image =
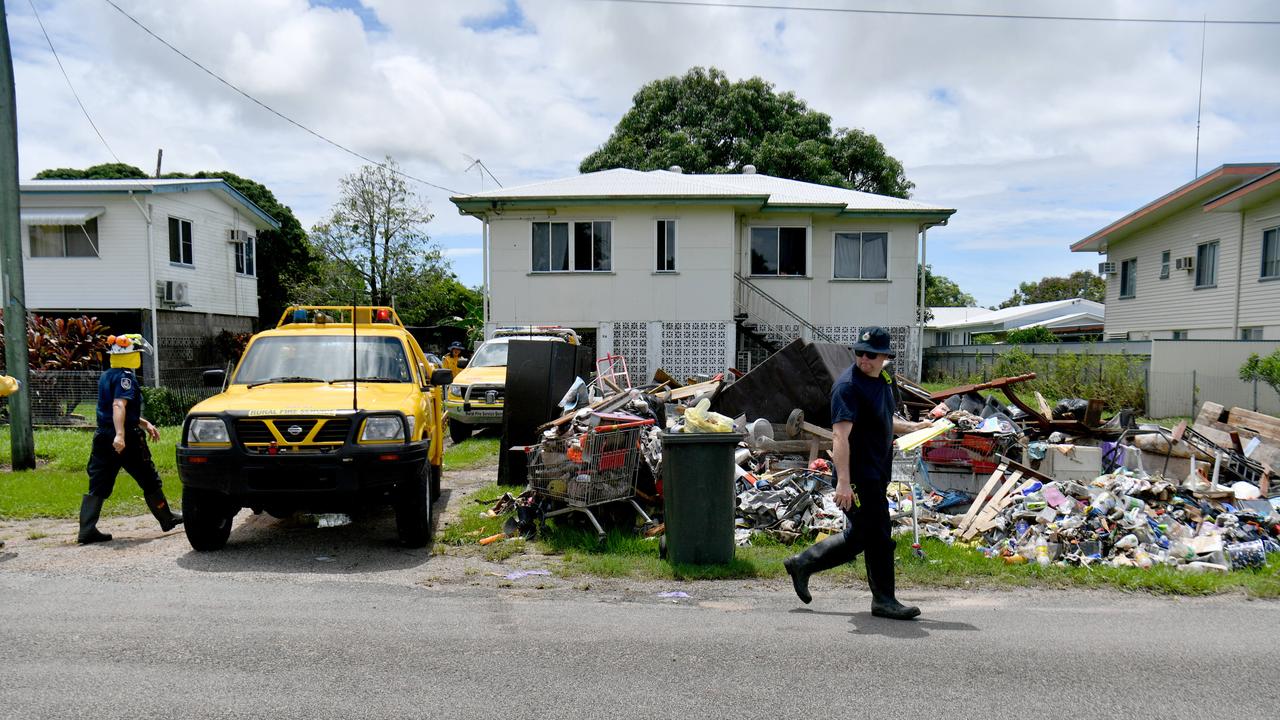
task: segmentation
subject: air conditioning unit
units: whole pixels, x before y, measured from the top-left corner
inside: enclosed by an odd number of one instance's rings
[[[1117,272],[1117,267],[1115,262],[1100,262],[1098,265],[1098,274],[1102,276],[1113,275]]]
[[[229,231],[229,242],[234,243],[243,243],[247,242],[249,235],[248,231],[231,229]]]
[[[187,282],[169,281],[157,282],[157,293],[165,303],[169,303],[180,306],[185,306],[190,305],[188,298],[189,294],[188,290],[188,286]]]
[[[1175,268],[1178,270],[1182,270],[1190,272],[1194,270],[1194,263],[1195,259],[1194,256],[1186,256],[1175,259]]]

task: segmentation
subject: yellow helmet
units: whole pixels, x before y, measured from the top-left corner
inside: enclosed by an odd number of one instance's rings
[[[111,367],[115,368],[138,369],[141,364],[141,352],[152,352],[152,346],[141,334],[135,333],[108,336],[109,347],[108,352]]]

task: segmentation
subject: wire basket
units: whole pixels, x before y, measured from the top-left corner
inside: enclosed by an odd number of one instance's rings
[[[645,426],[653,424],[652,419],[638,423],[597,428],[589,432],[548,439],[528,450],[527,471],[530,484],[538,493],[576,507],[587,507],[631,498],[635,491],[635,481],[640,453],[640,436]]]

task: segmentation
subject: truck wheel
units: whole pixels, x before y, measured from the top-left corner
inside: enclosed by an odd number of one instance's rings
[[[396,487],[394,501],[398,536],[401,543],[409,548],[420,548],[427,545],[431,537],[432,511],[431,505],[433,496],[431,492],[430,465],[425,463],[423,469],[413,478],[402,482]]]
[[[472,433],[472,429],[470,425],[451,419],[449,419],[449,426],[450,438],[454,444],[460,443],[470,438]]]
[[[436,465],[430,465],[430,480],[431,500],[433,502],[439,498],[441,494],[442,466]]]
[[[193,549],[201,552],[218,550],[224,547],[229,537],[233,518],[235,514],[227,497],[220,492],[184,487],[182,505],[185,532],[188,540]]]

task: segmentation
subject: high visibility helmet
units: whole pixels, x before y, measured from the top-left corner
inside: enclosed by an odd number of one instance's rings
[[[113,335],[108,337],[108,353],[111,367],[135,369],[141,366],[141,352],[153,353],[152,345],[140,334],[134,333],[120,335]]]

